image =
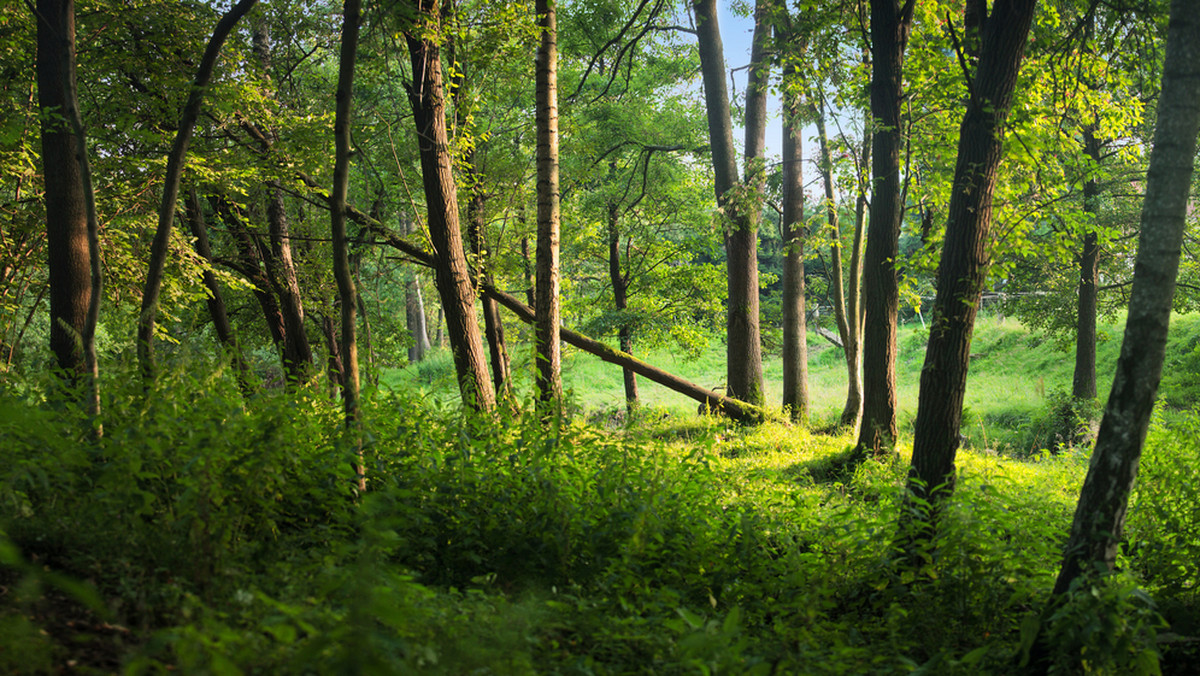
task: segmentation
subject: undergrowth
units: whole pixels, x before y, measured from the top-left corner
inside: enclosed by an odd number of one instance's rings
[[[778,422],[748,429],[718,418],[649,413],[616,430],[571,419],[548,425],[531,413],[483,419],[426,398],[371,392],[364,412],[368,492],[353,492],[352,455],[335,401],[308,391],[266,392],[244,401],[229,377],[195,378],[196,368],[164,374],[148,395],[134,376],[108,389],[103,436],[97,441],[84,414],[30,387],[0,395],[0,585],[0,669],[17,673],[55,670],[69,661],[92,672],[561,674],[820,673],[1012,673],[1032,624],[1056,640],[1055,663],[1068,670],[1152,673],[1160,655],[1155,636],[1196,627],[1199,417],[1173,413],[1156,421],[1130,517],[1130,538],[1118,577],[1088,581],[1052,616],[1042,617],[1088,457],[1078,450],[1014,459],[983,451],[961,451],[959,486],[917,562],[896,541],[908,449],[895,462],[844,463],[852,437],[816,435]],[[1167,645],[1164,665],[1191,644]]]

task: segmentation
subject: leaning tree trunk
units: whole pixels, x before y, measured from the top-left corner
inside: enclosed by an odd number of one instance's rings
[[[863,414],[856,450],[856,457],[883,457],[893,454],[897,432],[896,407],[896,339],[899,298],[896,265],[902,208],[900,197],[900,174],[902,81],[904,54],[912,21],[914,0],[906,0],[903,6],[896,0],[871,0],[871,45],[872,57],[871,114],[873,119],[872,176],[872,194],[863,273],[864,330],[863,335]]]
[[[98,229],[88,156],[76,89],[74,0],[37,0],[37,68],[39,107],[41,112],[43,162],[47,227],[47,249],[50,285],[50,347],[67,382],[73,386],[86,385],[88,406],[92,416],[98,416],[100,404],[95,339],[102,280],[100,273]]]
[[[181,115],[175,140],[168,158],[156,228],[143,293],[137,331],[137,353],[143,378],[148,382],[154,379],[155,372],[153,341],[162,281],[169,249],[170,234],[174,221],[180,183],[188,149],[206,90],[224,42],[236,24],[255,4],[258,0],[241,0],[219,19],[207,45],[189,90],[189,95]]]
[[[623,315],[628,306],[628,278],[622,271],[620,249],[619,210],[616,202],[609,202],[608,207],[608,257],[609,277],[613,292],[614,308],[621,317],[618,330],[618,344],[621,351],[632,355],[633,345],[633,331]],[[627,414],[632,415],[639,404],[639,400],[636,373],[628,367],[623,367],[623,380]]]
[[[1053,591],[1057,595],[1067,592],[1072,581],[1095,563],[1112,569],[1123,530],[1129,493],[1135,479],[1161,375],[1179,263],[1200,120],[1200,18],[1189,0],[1172,0],[1164,70],[1154,142],[1150,160],[1127,323],[1115,377],[1070,532],[1063,565]]]
[[[554,0],[537,0],[536,9],[540,31],[536,73],[537,176],[537,198],[538,208],[536,262],[536,310],[538,319],[535,332],[536,383],[539,398],[543,405],[556,410],[561,406],[562,389],[561,374],[559,281],[559,238],[560,234],[557,83],[557,28]]]
[[[267,275],[278,298],[284,325],[282,356],[284,368],[290,382],[299,383],[307,379],[314,367],[314,359],[305,324],[305,315],[298,276],[292,254],[290,229],[281,189],[278,184],[268,184],[267,213],[270,248],[265,254]]]
[[[783,266],[783,393],[782,405],[794,422],[806,423],[809,411],[804,251],[805,235],[803,206],[803,155],[800,119],[800,96],[790,85],[798,73],[790,69],[784,84],[787,101],[783,122],[783,212],[782,216],[784,261]]]
[[[457,193],[447,135],[443,82],[437,45],[424,34],[427,23],[432,30],[440,23],[437,3],[430,0],[416,0],[414,8],[420,20],[405,36],[411,58],[412,72],[417,75],[408,94],[416,125],[431,244],[434,248],[435,278],[445,318],[463,401],[468,407],[488,412],[495,407],[495,394],[488,376],[482,340],[475,314],[475,292],[470,277],[460,232],[457,205]]]
[[[1088,228],[1078,259],[1080,278],[1078,288],[1075,365],[1073,376],[1072,396],[1076,399],[1094,400],[1097,396],[1096,353],[1099,269],[1099,239],[1096,229]],[[1092,175],[1084,185],[1084,213],[1095,219],[1098,215],[1099,181]],[[1100,164],[1100,144],[1092,127],[1083,129],[1084,151],[1095,168]]]
[[[1004,123],[1011,106],[1036,0],[997,0],[987,17],[985,0],[970,0],[967,12],[978,11],[983,16],[978,64],[969,88],[971,94],[961,127],[956,167],[931,322],[930,335],[921,376],[909,486],[914,495],[940,501],[953,490],[955,475],[954,461],[958,445],[972,331],[990,261],[990,225],[993,194],[1002,153]]]
[[[352,112],[353,90],[361,11],[361,0],[344,0],[338,78],[335,99],[335,118],[334,125],[335,159],[330,205],[334,273],[337,286],[340,311],[340,331],[341,383],[345,424],[350,432],[350,442],[357,457],[355,469],[358,491],[366,490],[365,465],[363,455],[360,412],[360,379],[357,347],[357,295],[347,242],[345,210],[349,181],[351,142],[350,125]],[[334,361],[334,348],[338,342],[330,339],[330,362]],[[331,320],[326,331],[332,333]]]

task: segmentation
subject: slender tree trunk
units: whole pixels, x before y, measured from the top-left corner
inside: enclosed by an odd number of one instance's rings
[[[1141,227],[1127,322],[1115,378],[1073,521],[1061,571],[1053,588],[1056,595],[1065,593],[1073,580],[1094,563],[1112,569],[1123,530],[1129,493],[1135,479],[1160,379],[1179,263],[1200,120],[1200,19],[1192,2],[1175,0],[1171,4],[1162,87],[1158,107],[1158,118],[1141,217]]]
[[[871,84],[871,112],[873,121],[872,176],[872,196],[864,264],[863,298],[865,314],[863,349],[863,414],[856,455],[883,457],[893,453],[897,433],[896,410],[896,340],[898,305],[898,286],[895,267],[903,205],[900,200],[900,175],[902,78],[904,54],[912,20],[914,0],[906,0],[902,7],[898,0],[871,0],[872,79]]]
[[[628,279],[622,272],[620,249],[619,208],[615,202],[609,202],[608,207],[608,251],[609,277],[613,292],[614,308],[621,316],[628,307]],[[623,367],[623,380],[627,414],[632,416],[639,404],[639,399],[636,373],[628,367]],[[623,315],[618,330],[618,343],[620,351],[633,355],[633,332]]]
[[[41,122],[47,232],[47,249],[50,285],[50,346],[68,383],[73,386],[86,385],[88,406],[93,416],[99,416],[98,366],[94,339],[101,293],[97,224],[86,143],[77,99],[75,57],[75,16],[73,0],[37,0],[37,63],[38,93]]]
[[[1078,259],[1080,278],[1078,289],[1076,347],[1072,394],[1075,399],[1094,400],[1097,396],[1096,354],[1097,320],[1097,299],[1099,275],[1099,242],[1097,232],[1090,228],[1085,237]],[[1084,186],[1084,212],[1094,219],[1098,214],[1099,183],[1093,175]],[[1095,167],[1099,167],[1101,147],[1093,129],[1089,127],[1083,133],[1085,152]]]
[[[983,25],[978,66],[969,88],[972,92],[960,130],[958,152],[942,257],[939,265],[929,341],[921,377],[909,487],[914,494],[938,500],[952,492],[955,476],[954,460],[958,446],[972,331],[990,260],[990,223],[993,193],[1001,158],[1004,123],[1012,102],[1018,74],[1035,7],[1035,0],[997,0]],[[986,14],[985,0],[970,0],[967,7]]]
[[[843,274],[842,241],[838,213],[834,195],[832,177],[832,163],[825,123],[825,108],[822,100],[817,111],[817,124],[821,156],[821,167],[825,199],[825,207],[830,239],[830,277],[832,289],[835,318],[844,353],[847,370],[847,398],[839,423],[844,426],[857,426],[862,412],[862,384],[860,374],[860,342],[861,322],[858,316],[858,268],[861,260],[862,220],[856,217],[856,225],[854,249],[851,254],[851,287],[848,294]],[[865,200],[860,191],[859,200],[860,208]]]
[[[357,459],[355,469],[358,491],[366,490],[366,480],[360,414],[360,379],[357,348],[357,295],[347,242],[345,210],[349,181],[351,142],[350,125],[352,113],[353,90],[361,13],[361,0],[344,0],[338,78],[335,100],[334,138],[335,142],[335,162],[330,204],[334,275],[338,290],[338,304],[340,308],[340,355],[335,353],[339,342],[333,339],[332,319],[327,317],[331,376],[340,375],[345,421]],[[340,370],[336,360],[340,356]]]
[[[285,332],[283,314],[279,307],[270,279],[263,269],[262,261],[264,248],[248,230],[234,207],[222,196],[212,196],[209,201],[214,211],[226,225],[234,240],[238,253],[238,262],[230,266],[234,268],[251,283],[253,293],[260,306],[269,334],[278,353],[282,354]]]
[[[148,382],[154,378],[155,372],[153,341],[162,281],[169,249],[170,234],[175,216],[179,188],[188,149],[206,90],[224,42],[238,21],[253,7],[257,0],[239,0],[218,22],[204,52],[179,121],[177,134],[168,158],[162,196],[158,213],[158,223],[154,237],[142,299],[137,332],[137,351],[143,378]]]
[[[419,16],[418,24],[405,35],[415,79],[409,93],[416,125],[431,244],[434,250],[436,284],[440,295],[463,401],[468,407],[488,412],[495,407],[495,395],[487,374],[486,360],[474,307],[475,291],[471,282],[460,232],[457,205],[457,192],[448,144],[442,72],[436,44],[422,37],[427,23],[434,29],[440,23],[437,4],[429,0],[417,0],[413,5]]]
[[[487,342],[492,373],[492,381],[499,400],[511,400],[511,368],[502,321],[496,301],[485,295],[481,300],[484,322],[485,337]],[[469,153],[468,166],[471,173],[471,198],[468,204],[468,235],[473,253],[476,258],[478,267],[477,274],[481,283],[492,282],[490,253],[487,249],[484,235],[486,197],[481,184],[482,177],[474,165],[475,159],[474,153]]]
[[[783,223],[783,396],[782,405],[794,422],[807,423],[809,411],[804,250],[805,240],[802,167],[803,155],[801,128],[799,119],[801,103],[799,94],[788,84],[800,74],[792,70],[785,76],[784,93],[787,101],[783,122]]]
[[[345,386],[345,371],[341,354],[339,333],[337,324],[331,315],[321,314],[320,319],[322,334],[325,340],[327,356],[326,361],[326,375],[329,384],[331,397],[336,397]]]
[[[733,189],[740,184],[736,164],[722,43],[719,30],[715,0],[693,1],[715,179],[714,186],[719,207],[725,212],[727,230],[725,238],[728,270],[727,326],[727,390],[733,396],[760,406],[763,400],[757,265],[757,228],[761,199],[763,142],[765,122],[766,68],[765,47],[770,28],[765,19],[765,9],[755,8],[756,25],[752,51],[752,68],[747,90],[746,125],[747,195],[734,200]]]
[[[869,123],[864,129],[862,156],[859,172],[860,179],[858,187],[855,214],[855,226],[851,250],[849,283],[844,285],[849,342],[844,343],[848,380],[847,399],[840,420],[841,425],[858,429],[862,419],[864,402],[862,369],[864,318],[864,304],[862,300],[862,280],[864,237],[867,226],[866,222],[868,179],[871,163],[872,132]]]
[[[282,361],[290,383],[304,382],[312,372],[314,360],[304,321],[305,315],[298,277],[293,259],[288,219],[281,191],[277,184],[268,184],[267,214],[270,249],[265,254],[267,275],[276,294],[284,325]]]
[[[189,189],[185,205],[189,226],[194,239],[194,247],[196,252],[206,263],[208,267],[203,274],[202,281],[208,293],[206,304],[220,343],[230,356],[237,373],[238,382],[243,394],[250,394],[249,377],[249,368],[242,353],[229,319],[223,294],[215,274],[212,272],[213,258],[209,243],[206,224],[199,200],[194,189]]]
[[[523,276],[525,283],[525,292],[527,304],[531,307],[536,307],[535,289],[533,277],[533,267],[531,262],[529,236],[523,236],[521,240],[521,248]]]
[[[562,393],[561,372],[559,283],[559,242],[560,234],[557,81],[557,27],[554,0],[536,0],[540,37],[536,67],[537,169],[537,190],[538,212],[536,261],[536,310],[538,319],[535,334],[536,380],[539,399],[546,406],[555,410],[560,409]]]

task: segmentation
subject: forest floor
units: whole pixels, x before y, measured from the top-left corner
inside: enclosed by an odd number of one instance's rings
[[[626,420],[619,369],[570,351],[564,363],[575,414],[549,427],[535,415],[514,412],[500,421],[463,415],[453,400],[452,367],[443,355],[384,377],[389,386],[369,397],[365,419],[370,491],[355,496],[348,476],[352,457],[335,405],[324,392],[268,393],[244,401],[229,377],[194,368],[165,373],[152,397],[112,377],[104,438],[88,442],[77,410],[30,395],[0,392],[0,673],[427,673],[466,674],[1014,673],[1036,632],[1047,638],[1053,663],[1062,670],[1100,673],[1194,673],[1200,625],[1200,440],[1200,317],[1175,323],[1162,399],[1151,431],[1116,575],[1088,577],[1054,610],[1046,607],[1089,453],[1068,443],[1071,353],[1008,319],[983,318],[975,338],[956,493],[914,559],[895,546],[924,334],[919,324],[901,329],[899,368],[902,437],[895,460],[846,466],[851,437],[832,428],[845,395],[840,351],[817,338],[810,343],[813,422],[809,429],[777,421],[751,428],[695,413],[695,404],[643,381],[643,407]],[[723,380],[723,346],[715,345],[693,361],[651,351],[648,361],[708,386]],[[1101,383],[1110,377],[1120,337],[1100,345]],[[778,366],[767,362],[768,396],[778,399]]]

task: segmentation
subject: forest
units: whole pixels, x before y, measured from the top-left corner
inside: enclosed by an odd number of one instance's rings
[[[0,5],[0,673],[27,674],[1193,674],[1200,666],[1200,296],[1200,211],[1191,195],[1200,121],[1200,14],[1193,0],[162,0],[14,0]]]

